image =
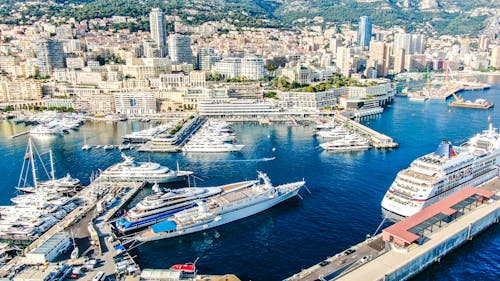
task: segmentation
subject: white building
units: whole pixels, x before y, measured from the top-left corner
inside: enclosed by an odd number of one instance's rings
[[[226,57],[220,61],[215,63],[213,69],[213,71],[220,73],[223,76],[227,78],[232,78],[240,76],[241,70],[241,58],[233,57]]]
[[[125,92],[127,93],[114,93],[115,105],[115,112],[119,114],[136,115],[153,114],[157,112],[156,105],[156,99],[154,94],[152,93]]]
[[[264,78],[266,74],[265,71],[265,64],[263,58],[259,57],[246,57],[242,59],[241,64],[241,71],[240,76],[244,77],[251,80],[258,80]]]
[[[221,117],[226,116],[258,116],[267,115],[279,112],[279,109],[269,102],[264,102],[256,100],[223,99],[218,99],[216,100],[204,100],[198,102],[198,111],[200,115],[211,116],[217,116]]]
[[[168,41],[169,55],[171,59],[172,63],[180,64],[185,63],[193,63],[193,56],[191,46],[191,37],[186,35],[173,34],[168,37]]]

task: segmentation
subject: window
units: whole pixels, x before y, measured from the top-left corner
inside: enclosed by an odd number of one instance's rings
[[[137,106],[137,102],[135,98],[130,98],[132,99],[129,99],[130,106],[133,107]]]

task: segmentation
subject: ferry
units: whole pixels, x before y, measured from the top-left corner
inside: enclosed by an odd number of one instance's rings
[[[165,183],[185,180],[185,179],[194,172],[188,171],[182,171],[178,168],[174,171],[157,163],[149,162],[136,162],[133,158],[122,153],[121,156],[125,160],[121,163],[116,164],[101,172],[99,178],[100,180],[115,181],[143,181],[159,183]]]
[[[197,206],[177,213],[166,220],[151,226],[147,229],[134,236],[130,242],[136,241],[143,242],[151,241],[175,237],[209,229],[253,215],[268,209],[279,203],[297,195],[300,189],[305,183],[304,181],[295,182],[277,186],[273,186],[265,173],[259,172],[258,174],[259,182],[251,185],[234,188],[223,193],[205,200],[200,200],[196,202]]]
[[[500,159],[500,133],[490,124],[489,129],[474,136],[460,146],[454,146],[448,141],[443,141],[436,151],[420,157],[413,161],[409,167],[399,172],[396,178],[386,193],[382,201],[382,210],[385,216],[392,220],[396,220],[413,215],[428,206],[468,186],[476,186],[498,176]]]
[[[254,184],[258,181],[252,180],[215,187],[197,188],[198,187],[190,188],[172,189],[161,190],[151,195],[147,196],[138,203],[121,217],[116,223],[117,230],[122,233],[129,232],[157,223],[181,211],[197,206],[195,200],[203,200],[220,194],[227,190],[249,186]]]

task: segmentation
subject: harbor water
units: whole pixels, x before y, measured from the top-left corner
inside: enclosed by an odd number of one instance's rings
[[[256,123],[233,124],[239,142],[246,145],[239,153],[205,154],[182,154],[126,152],[141,161],[154,161],[175,169],[178,162],[181,169],[194,171],[198,178],[190,185],[211,186],[257,178],[257,169],[266,172],[275,185],[305,179],[307,188],[301,191],[301,197],[293,198],[262,213],[210,230],[177,238],[147,243],[135,249],[134,254],[142,268],[167,268],[176,263],[192,262],[200,256],[197,265],[200,272],[214,274],[234,273],[243,280],[280,280],[316,263],[361,241],[374,232],[382,220],[380,205],[383,196],[399,170],[405,168],[417,157],[434,150],[443,138],[459,145],[477,132],[487,129],[489,119],[496,127],[500,127],[500,84],[488,90],[460,93],[467,99],[484,98],[498,106],[489,110],[450,108],[442,101],[410,102],[403,97],[397,97],[381,116],[365,119],[363,123],[395,139],[401,146],[394,150],[373,150],[350,153],[332,153],[323,151],[318,147],[321,140],[313,136],[313,126],[288,127],[284,124],[260,125]],[[91,174],[121,160],[119,151],[105,151],[99,147],[86,152],[80,149],[86,136],[87,144],[119,144],[121,135],[144,128],[151,124],[131,121],[114,123],[91,122],[63,137],[36,139],[37,146],[47,164],[49,148],[53,150],[57,175],[63,177],[67,171],[87,184]],[[418,276],[416,280],[498,280],[500,276],[500,228],[495,226]],[[14,194],[25,152],[27,135],[16,138],[9,137],[28,128],[4,120],[0,125],[0,166],[2,170],[0,178],[0,204],[6,205]],[[131,204],[152,191],[146,187]],[[43,167],[38,167],[38,174],[43,178]]]

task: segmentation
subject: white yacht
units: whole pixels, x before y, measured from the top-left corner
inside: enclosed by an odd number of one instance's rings
[[[203,200],[220,194],[227,190],[235,188],[253,185],[257,181],[246,181],[217,187],[195,188],[167,189],[145,197],[131,209],[124,214],[116,223],[117,229],[122,233],[145,227],[161,221],[178,212],[197,206],[195,200]]]
[[[317,136],[324,138],[333,140],[337,139],[341,139],[351,134],[349,131],[342,126],[336,125],[338,126],[336,126],[332,128],[318,130],[316,133]]]
[[[173,128],[173,124],[169,123],[169,124],[160,125],[155,127],[150,128],[135,132],[130,133],[123,136],[122,138],[126,141],[134,143],[143,143],[147,142],[161,134]]]
[[[38,125],[29,130],[30,135],[41,136],[59,135],[63,134],[63,132],[60,128],[53,126],[42,125]]]
[[[131,241],[138,241],[142,242],[170,238],[209,229],[253,215],[268,209],[281,202],[297,195],[300,189],[305,183],[304,181],[296,182],[277,186],[273,186],[266,174],[259,172],[259,182],[248,186],[241,186],[228,190],[221,194],[204,200],[199,200],[196,202],[197,206],[179,212],[170,217],[166,220],[155,224],[134,236]]]
[[[370,143],[366,140],[358,136],[350,134],[342,138],[327,142],[320,144],[320,147],[326,150],[337,152],[352,151],[356,151],[370,149],[371,147]]]
[[[394,219],[410,216],[441,199],[468,186],[476,186],[498,176],[500,160],[500,134],[490,125],[489,129],[473,137],[468,141],[460,146],[453,146],[447,140],[441,143],[436,151],[420,157],[413,161],[409,167],[399,172],[396,178],[386,193],[382,201],[382,210],[387,217]]]
[[[172,170],[157,163],[149,162],[136,162],[133,158],[122,153],[123,162],[116,164],[101,172],[99,178],[100,180],[109,181],[143,181],[161,183],[180,181],[184,180],[194,172],[188,171]]]
[[[187,152],[207,153],[230,152],[240,151],[245,146],[242,144],[235,144],[236,135],[231,130],[229,127],[229,123],[223,121],[207,120],[196,133],[189,138],[186,144],[182,147],[182,151]]]
[[[198,152],[208,153],[231,152],[236,152],[241,150],[245,145],[239,144],[226,143],[222,142],[207,141],[205,142],[199,142],[189,143],[185,145],[182,149],[182,151],[187,152]]]

